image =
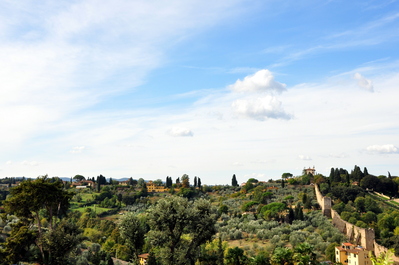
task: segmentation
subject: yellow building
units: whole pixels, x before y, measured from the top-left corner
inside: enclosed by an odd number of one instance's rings
[[[367,250],[361,246],[356,246],[350,243],[343,243],[340,247],[336,247],[335,250],[336,263],[341,263],[345,265],[371,265],[372,263],[368,256],[369,252],[369,250]]]
[[[149,192],[166,192],[167,190],[164,186],[160,186],[154,185],[156,184],[152,181],[150,181],[146,183],[148,193]]]
[[[147,262],[149,255],[148,253],[146,253],[138,255],[140,265],[144,265],[148,263]]]

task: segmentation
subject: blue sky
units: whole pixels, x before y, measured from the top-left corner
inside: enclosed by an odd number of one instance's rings
[[[399,175],[399,107],[399,1],[255,1],[232,0],[208,1],[123,1],[43,1],[39,7],[35,1],[6,1],[0,2],[0,125],[0,177],[22,176],[35,177],[42,175],[69,177],[79,174],[89,177],[100,175],[115,178],[127,177],[153,179],[177,178],[184,174],[200,177],[204,184],[229,184],[234,173],[240,183],[252,177],[264,180],[279,178],[284,171],[300,175],[304,167],[316,167],[317,172],[328,175],[331,167],[342,167],[349,170],[357,165],[376,175]]]

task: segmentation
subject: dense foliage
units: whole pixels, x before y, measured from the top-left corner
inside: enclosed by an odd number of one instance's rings
[[[56,178],[41,177],[36,180],[15,181],[8,178],[10,195],[3,202],[5,211],[0,218],[0,264],[9,264],[21,261],[48,264],[116,264],[118,260],[125,260],[138,265],[140,254],[149,253],[147,264],[269,264],[316,264],[324,260],[333,259],[334,248],[346,239],[320,211],[311,183],[318,184],[323,192],[333,198],[335,210],[341,214],[342,218],[359,226],[374,228],[383,244],[399,247],[398,215],[396,209],[384,206],[382,199],[369,194],[366,186],[371,180],[374,185],[395,181],[395,177],[377,177],[378,181],[356,168],[351,174],[342,169],[332,169],[332,176],[314,175],[303,175],[295,178],[291,173],[283,173],[281,180],[264,182],[251,178],[239,188],[235,174],[230,185],[209,186],[201,184],[200,178],[195,177],[191,186],[189,176],[185,174],[173,184],[171,176],[166,177],[166,183],[155,179],[154,184],[167,188],[165,192],[157,193],[148,192],[146,181],[130,179],[122,183],[100,176],[95,179],[76,175],[69,183]],[[74,183],[90,183],[94,184],[86,189],[74,189]],[[355,181],[362,185],[352,185]]]

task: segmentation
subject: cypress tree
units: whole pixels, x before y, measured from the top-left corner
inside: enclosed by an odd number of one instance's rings
[[[332,178],[334,177],[334,168],[331,168],[329,177]]]
[[[232,185],[233,187],[237,187],[238,185],[237,178],[236,180],[236,176],[237,175],[233,174],[232,181]]]

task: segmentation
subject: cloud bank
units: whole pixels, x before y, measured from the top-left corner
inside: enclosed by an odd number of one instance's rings
[[[395,146],[391,144],[386,144],[388,145],[372,145],[367,147],[366,150],[371,153],[382,154],[393,154],[398,153],[399,149]]]

